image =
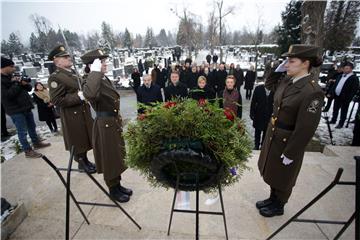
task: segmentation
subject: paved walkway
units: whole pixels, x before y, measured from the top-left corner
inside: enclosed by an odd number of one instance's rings
[[[238,183],[224,190],[224,200],[227,217],[229,235],[229,239],[264,239],[307,203],[319,192],[330,183],[339,167],[344,168],[343,181],[355,181],[355,162],[352,157],[360,154],[360,148],[348,147],[326,147],[326,154],[316,153],[306,153],[303,167],[292,196],[285,208],[285,215],[269,219],[261,217],[254,205],[256,201],[268,197],[269,187],[262,181],[256,166],[259,151],[254,151],[248,165],[253,169],[246,172]],[[194,215],[186,215],[179,213],[174,213],[172,232],[169,238],[166,234],[173,192],[158,188],[154,189],[136,172],[130,169],[123,174],[124,185],[133,188],[134,194],[131,201],[122,205],[140,224],[144,228],[140,231],[117,209],[111,208],[83,206],[91,224],[86,225],[73,203],[71,209],[71,239],[194,239]],[[64,239],[65,201],[65,189],[52,169],[41,159],[26,159],[22,153],[14,158],[2,164],[2,196],[7,198],[11,202],[24,202],[29,214],[10,239]],[[336,220],[347,220],[354,211],[355,199],[354,186],[338,186],[303,216],[309,218]],[[339,230],[341,226],[306,223],[293,223],[280,234],[277,239],[332,239]],[[111,203],[94,185],[86,175],[79,173],[74,173],[72,177],[72,190],[79,200]],[[200,216],[200,229],[201,239],[224,239],[223,219],[219,216]],[[62,138],[58,136],[51,139],[52,146],[41,151],[56,164],[65,167],[68,160],[68,153],[64,151]],[[219,203],[211,206],[205,206],[204,202],[208,195],[201,194],[200,209],[216,211],[220,209]],[[343,235],[342,239],[354,239],[354,222]],[[191,207],[194,208],[194,196],[192,192],[191,197]],[[104,185],[101,174],[95,177]],[[89,157],[93,159],[91,151]]]

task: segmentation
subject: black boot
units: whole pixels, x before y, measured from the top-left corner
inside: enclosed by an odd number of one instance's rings
[[[91,163],[88,161],[84,161],[84,158],[81,157],[77,159],[78,164],[78,168],[80,172],[86,172],[90,174],[96,173],[96,168],[95,168],[91,165],[86,163]]]
[[[129,196],[131,196],[133,193],[132,189],[123,187],[120,183],[118,186],[119,191]]]
[[[273,198],[269,197],[270,198],[260,201],[256,202],[256,208],[260,210],[260,209],[268,206],[272,204],[273,202]]]
[[[261,208],[259,212],[262,216],[266,217],[270,217],[279,216],[284,214],[284,204],[279,201],[280,200],[274,199],[272,203],[273,204],[268,205],[267,207]]]
[[[112,198],[117,201],[121,203],[124,203],[129,201],[130,199],[129,195],[123,193],[119,190],[120,186],[119,184],[116,185],[109,188],[109,193]]]
[[[84,160],[85,166],[86,164],[89,168],[94,170],[95,172],[96,170],[96,165],[88,160],[87,156],[85,156]]]

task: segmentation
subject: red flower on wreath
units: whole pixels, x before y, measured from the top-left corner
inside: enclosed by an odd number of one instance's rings
[[[146,118],[146,114],[139,114],[137,118],[137,119],[141,121],[145,119]]]
[[[170,102],[166,102],[164,106],[166,108],[171,108],[176,106],[178,104],[175,102],[168,101]]]
[[[233,121],[234,121],[235,117],[233,111],[231,109],[227,108],[224,109],[224,114],[228,120]]]
[[[201,97],[198,101],[198,105],[201,107],[205,106],[207,103],[206,99],[202,98]]]

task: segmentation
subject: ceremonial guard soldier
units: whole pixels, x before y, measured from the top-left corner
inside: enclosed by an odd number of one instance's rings
[[[91,116],[90,107],[83,96],[81,89],[81,84],[79,76],[71,69],[73,64],[70,55],[65,50],[64,46],[60,45],[51,51],[48,57],[49,60],[53,61],[57,69],[51,74],[48,80],[48,85],[50,89],[49,93],[50,93],[51,102],[60,108],[60,112],[63,136],[66,150],[71,150],[71,147],[74,146],[74,160],[78,162],[79,166],[79,170],[84,170],[90,173],[96,172],[96,168],[94,164],[89,161],[87,157],[87,151],[92,150],[92,134],[93,120]]]
[[[284,206],[287,202],[290,196],[297,179],[302,163],[306,146],[310,141],[314,134],[320,120],[321,114],[321,110],[324,100],[324,94],[317,82],[317,80],[310,72],[311,67],[319,67],[323,61],[319,58],[319,48],[311,45],[295,44],[297,45],[291,45],[288,52],[281,56],[289,58],[270,74],[265,83],[265,87],[271,91],[274,91],[274,98],[273,113],[268,126],[264,143],[259,157],[258,166],[261,174],[265,182],[270,185],[271,191],[270,197],[265,200],[256,202],[256,206],[259,210],[260,214],[266,217],[271,217],[277,215],[282,215],[284,211]],[[287,72],[286,77],[282,72]]]
[[[133,191],[124,187],[120,184],[121,175],[127,168],[124,161],[126,152],[122,126],[122,119],[120,113],[120,96],[111,82],[105,75],[107,71],[106,55],[99,49],[85,53],[81,58],[86,66],[87,75],[85,79],[84,90],[84,97],[89,100],[96,113],[93,131],[93,146],[95,159],[98,173],[103,173],[104,179],[108,187],[111,197],[120,202],[128,202]]]

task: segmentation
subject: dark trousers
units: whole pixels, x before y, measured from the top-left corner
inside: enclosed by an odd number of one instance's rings
[[[292,192],[292,188],[288,189],[289,190],[284,190],[276,189],[272,187],[271,186],[271,190],[270,197],[279,200],[282,204],[286,204],[288,201]]]
[[[109,180],[105,180],[105,182],[108,188],[115,186],[120,183],[121,179],[121,176],[120,176],[118,177],[117,177],[113,179]]]
[[[338,116],[339,110],[341,110],[339,125],[342,126],[343,126],[346,120],[347,116],[347,114],[350,102],[346,102],[342,100],[338,97],[335,97],[334,100],[335,100],[334,102],[333,113],[331,122],[336,123]]]
[[[3,137],[9,136],[9,134],[7,130],[6,123],[6,116],[5,111],[2,104],[1,105],[1,136],[5,136]]]
[[[246,89],[246,99],[250,100],[251,99],[252,91],[251,89]]]
[[[355,123],[353,131],[352,147],[353,146],[360,146],[360,108],[359,106],[355,117]]]
[[[54,118],[52,119],[46,120],[46,124],[47,124],[51,132],[57,132],[58,128],[57,130],[57,126],[56,119]]]
[[[255,150],[259,150],[260,145],[262,146],[264,139],[265,135],[265,131],[257,128],[255,128]],[[261,138],[261,143],[260,141]]]

